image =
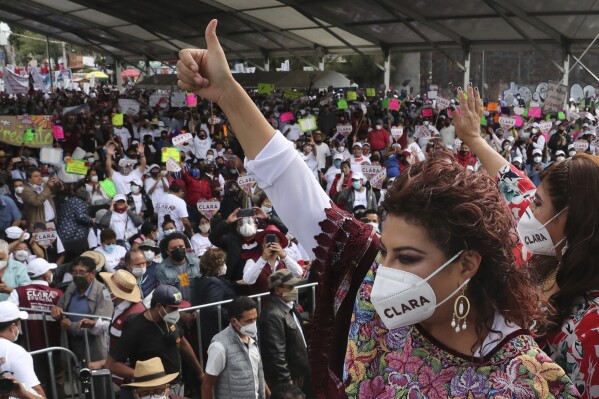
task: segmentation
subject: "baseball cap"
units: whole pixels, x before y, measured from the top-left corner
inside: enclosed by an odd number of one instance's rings
[[[30,277],[36,277],[45,274],[48,270],[52,270],[57,268],[57,264],[48,262],[42,258],[36,258],[27,264],[27,271]]]
[[[16,226],[12,226],[6,229],[5,228],[6,237],[12,240],[15,240],[20,238],[24,231],[20,228]],[[24,239],[27,240],[30,238],[30,234],[25,232]]]
[[[351,180],[358,180],[360,179],[365,180],[365,178],[363,174],[359,172],[354,172],[353,174],[352,172]]]
[[[358,147],[362,148],[362,143],[358,142],[355,142],[352,147],[352,148],[354,147]]]
[[[534,149],[532,152],[533,155],[536,154],[542,155],[542,150],[538,149]]]
[[[152,300],[151,303],[153,307],[156,304],[160,304],[164,306],[169,306],[177,308],[182,308],[189,307],[190,303],[184,300],[180,291],[176,287],[169,285],[159,285],[153,292]]]
[[[338,160],[336,159],[343,160],[344,156],[343,158],[343,155],[338,153],[339,154],[336,154],[333,156],[333,160]]]
[[[515,157],[512,159],[512,163],[513,163],[517,162],[522,163],[522,157]]]
[[[297,284],[302,281],[302,279],[294,276],[289,270],[285,269],[281,269],[269,275],[268,282],[268,288],[271,289],[282,285],[293,286]]]
[[[143,183],[138,179],[133,179],[130,184],[132,184],[136,185],[140,187],[143,187]]]
[[[540,125],[536,122],[534,122],[532,126],[536,128],[540,127],[538,126]]]
[[[565,152],[563,150],[559,150],[557,151],[556,151],[555,155],[556,157],[561,155],[564,156],[565,156]]]
[[[0,302],[0,323],[4,322],[13,321],[19,319],[24,320],[28,319],[29,316],[27,312],[21,311],[18,308],[14,303],[5,300],[5,301]]]
[[[118,194],[114,196],[112,202],[123,201],[125,201],[126,203],[127,199],[126,196],[123,194]]]

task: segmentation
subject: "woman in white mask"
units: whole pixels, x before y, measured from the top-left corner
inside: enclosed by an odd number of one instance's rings
[[[209,219],[202,215],[199,220],[197,232],[191,237],[190,242],[196,256],[201,257],[205,253],[208,248],[214,248],[214,246],[208,238],[210,233],[211,227]]]
[[[31,283],[30,277],[28,276],[25,264],[22,263],[9,256],[9,246],[7,242],[3,240],[0,240],[0,302],[8,299],[11,292],[15,289],[21,286],[27,285]]]
[[[584,398],[596,397],[596,387],[599,383],[599,374],[594,373],[594,366],[599,360],[599,353],[595,349],[599,342],[599,280],[597,276],[598,263],[596,254],[599,238],[595,231],[599,221],[599,208],[595,205],[599,194],[599,159],[583,154],[561,161],[556,161],[540,174],[540,186],[536,187],[521,172],[509,164],[476,136],[470,127],[478,114],[470,112],[457,119],[456,126],[460,126],[459,135],[479,157],[490,176],[497,176],[498,185],[510,208],[509,215],[517,220],[517,232],[520,239],[516,246],[516,261],[523,266],[528,261],[528,269],[536,275],[541,299],[548,301],[549,305],[541,301],[540,306],[547,311],[548,321],[538,320],[535,326],[536,333],[545,339],[539,341],[547,343],[543,349],[564,369]],[[476,110],[479,114],[482,110],[477,106]]]
[[[436,398],[461,397],[545,397],[550,394],[543,388],[551,384],[553,396],[576,397],[575,389],[562,370],[544,355],[526,329],[535,318],[542,317],[536,303],[535,289],[528,279],[526,270],[513,267],[511,231],[515,223],[504,216],[507,210],[493,181],[487,177],[468,172],[442,153],[430,160],[412,166],[409,172],[401,175],[389,190],[384,204],[389,214],[382,233],[386,254],[376,257],[382,247],[373,227],[362,223],[335,207],[283,135],[273,129],[254,106],[252,100],[234,79],[216,35],[214,19],[206,29],[208,50],[183,50],[178,65],[179,88],[193,91],[218,103],[227,116],[247,157],[246,168],[256,179],[289,229],[316,256],[312,270],[320,283],[310,353],[313,382],[317,395],[329,398],[419,397]],[[474,111],[468,127],[479,137],[480,116]],[[460,97],[462,114],[469,115],[469,105]],[[546,369],[556,370],[549,375],[539,372]],[[477,97],[481,113],[483,102]]]

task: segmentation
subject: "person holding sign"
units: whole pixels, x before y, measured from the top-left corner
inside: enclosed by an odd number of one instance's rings
[[[130,182],[136,179],[142,180],[146,167],[146,160],[144,152],[144,144],[138,144],[137,149],[136,148],[139,159],[139,165],[133,170],[129,164],[126,165],[119,162],[119,166],[121,167],[121,171],[115,171],[112,166],[113,162],[113,158],[116,153],[116,149],[114,145],[109,144],[106,149],[107,153],[106,162],[106,169],[107,177],[111,178],[115,186],[117,194],[122,194],[126,195],[130,193]],[[133,161],[132,163],[137,163],[137,161]]]
[[[367,140],[373,152],[374,151],[379,151],[383,155],[389,152],[390,144],[391,144],[389,131],[383,127],[383,121],[379,119],[376,121],[375,128],[369,132],[368,131]]]
[[[551,383],[553,395],[572,399],[578,395],[569,378],[543,353],[525,328],[535,319],[544,320],[534,299],[536,292],[523,269],[514,267],[511,237],[513,223],[505,217],[506,208],[494,182],[489,178],[468,172],[445,154],[411,166],[410,172],[399,176],[387,193],[384,205],[389,214],[380,241],[372,226],[358,221],[347,213],[335,207],[287,140],[268,124],[245,91],[234,79],[216,35],[216,19],[206,29],[207,50],[186,49],[181,51],[178,66],[179,86],[218,103],[229,119],[248,158],[247,167],[264,190],[293,235],[316,256],[312,269],[325,289],[319,290],[312,339],[309,350],[314,385],[317,395],[331,399],[345,397],[399,396],[409,390],[423,396],[434,388],[438,397],[467,396],[471,388],[462,381],[476,381],[477,395],[492,398],[516,395],[514,386],[523,389],[521,396],[544,396],[543,387]],[[471,88],[467,100],[460,101],[464,122],[455,128],[478,138],[482,102]],[[551,375],[538,373],[538,369],[556,370]]]
[[[55,185],[60,183],[57,177],[53,177],[46,183],[43,182],[41,172],[35,168],[27,172],[27,176],[28,184],[24,186],[24,190],[21,196],[24,206],[25,219],[27,220],[28,230],[32,230],[33,226],[37,223],[56,223],[56,210],[53,198],[52,189]]]

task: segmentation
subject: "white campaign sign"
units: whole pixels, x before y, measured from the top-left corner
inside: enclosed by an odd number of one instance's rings
[[[577,152],[583,152],[587,150],[589,146],[589,143],[586,141],[575,141],[573,144],[574,147]]]
[[[353,128],[351,124],[338,124],[336,128],[337,133],[339,133],[346,137],[352,132]]]
[[[436,108],[440,110],[450,107],[451,103],[451,101],[442,97],[436,97],[435,102],[436,100]]]
[[[186,93],[184,92],[178,91],[180,92],[173,92],[171,96],[171,106],[179,108],[183,107],[187,107],[187,100]]]
[[[159,104],[162,100],[165,107],[168,100],[168,94],[155,92],[150,96],[149,101],[149,106],[154,107]]]
[[[171,139],[173,146],[179,146],[192,140],[193,136],[189,133],[184,133],[186,134],[181,134]]]
[[[133,115],[138,114],[140,109],[140,105],[138,101],[130,99],[119,99],[118,102],[122,113]]]
[[[539,123],[539,130],[544,133],[547,133],[552,127],[553,123],[550,121],[547,121]]]
[[[45,147],[40,149],[40,162],[46,164],[57,166],[61,165],[63,158],[63,149],[49,148]]]
[[[172,172],[179,172],[181,171],[181,167],[178,165],[176,161],[175,161],[171,158],[167,158],[166,163],[167,171]]]
[[[220,208],[220,202],[216,201],[201,201],[197,203],[197,209],[200,211],[218,211]]]
[[[546,112],[559,112],[563,108],[568,92],[568,87],[555,82],[548,81],[548,85],[547,92],[545,101],[543,105],[543,110]]]
[[[378,165],[366,165],[362,164],[361,167],[362,172],[368,180],[372,179],[372,177],[379,173],[382,169],[382,166]]]
[[[517,119],[513,118],[502,116],[503,117],[499,117],[499,124],[503,126],[513,127],[516,124],[516,120]]]
[[[396,142],[403,136],[403,127],[392,127],[391,130],[391,134],[393,138]]]
[[[420,125],[416,127],[415,136],[415,138],[423,138],[430,137],[431,135],[431,133],[427,126],[421,125]]]

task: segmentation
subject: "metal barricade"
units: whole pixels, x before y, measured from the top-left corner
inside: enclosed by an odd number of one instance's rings
[[[77,393],[80,392],[79,378],[73,378],[73,371],[79,364],[76,355],[71,351],[65,348],[59,347],[51,347],[30,352],[31,357],[40,356],[44,354],[47,355],[50,379],[47,383],[50,385],[53,398],[58,398],[57,377],[56,371],[54,368],[54,352],[65,355],[68,360],[67,368],[68,380],[71,386],[70,395],[71,398],[75,398]],[[65,385],[66,387],[66,380]]]
[[[209,308],[216,307],[218,316],[218,328],[221,332],[224,328],[222,325],[222,306],[233,301],[231,300],[222,301],[180,309],[179,312],[183,312],[192,311],[196,312],[197,334],[198,334],[199,360],[202,366],[204,363],[203,355],[202,330],[200,315],[201,310],[205,310]],[[310,303],[311,309],[310,314],[313,315],[315,310],[316,299],[316,287],[319,283],[307,283],[309,284],[298,285],[296,288],[300,291],[310,289]],[[249,296],[255,299],[258,305],[258,315],[261,311],[262,301],[263,297],[270,295],[269,292]]]

